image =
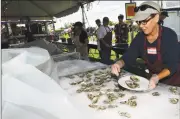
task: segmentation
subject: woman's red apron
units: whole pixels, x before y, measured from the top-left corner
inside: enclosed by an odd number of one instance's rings
[[[144,47],[145,51],[144,54],[145,52],[144,56],[145,62],[149,71],[150,72],[148,77],[152,76],[152,74],[157,74],[161,72],[164,68],[164,65],[163,64],[160,50],[161,42],[162,27],[160,27],[159,30],[159,35],[157,41],[158,42],[157,45],[156,50],[157,48],[157,59],[154,63],[150,63],[147,58],[147,47],[146,40],[145,38]],[[178,65],[178,69],[175,74],[174,74],[171,76],[166,80],[167,79],[163,80],[164,79],[160,80],[161,82],[162,83],[175,86],[180,86],[180,62]]]

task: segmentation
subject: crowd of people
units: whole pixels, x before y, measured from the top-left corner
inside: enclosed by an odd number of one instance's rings
[[[85,46],[87,47],[86,50],[88,50],[88,38],[90,36],[95,35],[95,36],[97,40],[97,49],[98,49],[101,60],[101,62],[108,65],[113,63],[114,62],[110,59],[111,55],[112,41],[113,37],[112,32],[113,30],[115,34],[115,45],[116,47],[120,47],[120,44],[127,44],[128,42],[128,32],[131,31],[132,31],[132,27],[133,21],[130,22],[130,24],[125,23],[124,20],[124,15],[120,14],[117,18],[118,22],[112,29],[109,25],[109,23],[110,21],[108,17],[104,17],[102,21],[102,23],[100,19],[95,20],[96,26],[97,24],[97,29],[92,28],[90,27],[86,29],[83,28],[83,23],[79,22],[74,23],[72,30],[72,33],[75,34],[78,32],[77,34],[82,37],[83,36],[86,42],[82,43],[84,42],[77,43],[78,39],[78,38],[73,35],[70,35],[72,39],[77,47],[77,50],[75,51],[79,51],[81,55],[82,58],[80,59],[84,59],[88,60],[88,51],[85,51],[87,53],[82,53],[86,49],[81,50],[81,44],[83,48]],[[163,26],[164,22],[163,24],[165,18],[168,17],[168,13],[166,11],[162,11],[161,13],[160,11],[160,15],[158,23],[159,25]],[[116,59],[118,59],[120,58],[118,53],[116,51]],[[80,33],[82,30],[82,34]],[[140,28],[139,31],[141,30]],[[77,30],[78,29],[80,30]]]
[[[168,16],[167,12],[162,12],[158,3],[146,1],[148,2],[143,2],[140,6],[135,8],[135,16],[132,20],[136,22],[140,29],[139,33],[136,36],[133,40],[128,50],[115,64],[110,60],[112,43],[112,29],[108,26],[109,22],[109,17],[104,17],[102,21],[98,19],[95,21],[98,27],[95,33],[97,38],[97,46],[100,53],[101,62],[108,65],[114,64],[112,66],[112,73],[118,76],[121,69],[125,66],[130,66],[135,63],[137,58],[141,58],[145,61],[146,69],[142,71],[144,71],[146,75],[150,80],[149,88],[151,89],[155,88],[159,81],[160,82],[171,85],[180,85],[180,46],[178,42],[177,35],[174,30],[163,26],[163,20]],[[80,22],[76,22],[74,25],[74,33],[73,40],[75,43],[78,52],[80,52],[82,59],[88,59],[88,36],[87,32],[83,28],[83,24]],[[121,13],[118,17],[119,23],[115,25],[114,30],[115,32],[116,44],[123,43],[127,43],[128,35],[128,28],[127,24],[123,22],[124,17]]]

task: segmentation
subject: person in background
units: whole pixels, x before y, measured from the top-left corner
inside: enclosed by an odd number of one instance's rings
[[[100,45],[100,41],[97,36],[97,32],[101,25],[101,23],[100,19],[97,19],[95,22],[98,28],[97,29],[95,32],[95,33],[97,40],[97,48],[99,52],[99,55],[101,50]]]
[[[73,31],[74,29],[72,37],[72,41],[73,41],[76,47],[76,51],[79,52],[82,60],[88,60],[88,36],[86,31],[84,30],[82,22],[77,22],[72,26],[74,26]]]
[[[160,15],[159,21],[158,24],[163,26],[164,24],[164,19],[167,17],[169,17],[168,12],[164,11],[162,11]]]
[[[101,23],[100,19],[98,19],[95,21],[97,26],[98,26],[98,29],[101,25]]]
[[[108,17],[104,17],[103,20],[103,25],[101,25],[97,31],[97,37],[100,42],[100,50],[101,48],[100,52],[101,62],[105,64],[110,65],[112,63],[110,59],[111,54],[112,40],[112,32],[108,25],[109,23],[109,19]]]
[[[118,44],[125,43],[129,42],[128,41],[128,28],[127,24],[123,22],[124,16],[125,15],[120,14],[118,17],[119,23],[115,25],[114,29],[115,33],[116,42],[116,46],[118,46]],[[116,54],[116,58],[119,58],[119,54],[117,52]]]
[[[128,29],[127,24],[123,22],[124,17],[121,13],[118,17],[119,23],[115,25],[114,32],[115,30],[116,43],[127,43],[128,37]]]
[[[149,81],[149,90],[151,90],[155,88],[159,82],[170,85],[179,86],[180,86],[180,55],[179,46],[176,32],[171,29],[167,27],[162,26],[158,24],[160,12],[160,7],[157,3],[148,1],[149,2],[143,2],[140,6],[135,8],[135,17],[132,19],[138,24],[142,31],[137,34],[135,38],[132,42],[127,52],[122,56],[121,60],[117,61],[113,66],[112,64],[112,73],[117,75],[118,77],[121,68],[125,66],[131,66],[135,63],[137,58],[140,57],[145,61],[146,68],[143,70],[145,70],[143,74],[147,74],[145,77],[150,80]]]
[[[25,41],[26,43],[30,42],[35,41],[35,39],[32,32],[31,31],[31,26],[30,28],[31,24],[29,23],[26,24],[25,35]]]

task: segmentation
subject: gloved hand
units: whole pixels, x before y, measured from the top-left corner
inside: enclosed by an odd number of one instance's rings
[[[114,64],[111,66],[111,73],[117,75],[115,76],[119,76],[119,73],[121,69],[123,66],[124,65],[120,62],[118,62]]]
[[[154,89],[158,83],[159,81],[159,79],[158,75],[155,74],[154,73],[150,79],[149,84],[149,89]]]

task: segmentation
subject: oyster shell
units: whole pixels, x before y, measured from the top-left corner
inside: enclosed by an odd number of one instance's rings
[[[110,105],[112,104],[108,105],[108,108],[117,108],[119,106],[115,105]]]
[[[130,80],[129,80],[125,81],[125,82],[128,87],[133,89],[141,87],[139,85],[139,84]]]
[[[134,76],[130,76],[130,79],[134,82],[139,82],[140,81],[138,77],[137,79],[137,77],[133,75]]]
[[[178,94],[178,88],[173,86],[169,88],[169,91],[174,94]]]
[[[125,112],[117,112],[121,115],[120,116],[128,117],[126,118],[131,118],[131,115],[129,113]]]
[[[77,85],[77,83],[75,82],[71,82],[70,85]]]
[[[88,83],[82,82],[81,86],[84,87],[89,87],[93,86],[93,83]]]
[[[81,73],[77,74],[78,77],[83,78],[85,75],[85,73]]]
[[[121,101],[120,104],[128,104],[128,101]]]
[[[88,73],[86,76],[88,78],[90,78],[92,75]]]
[[[106,89],[107,92],[112,92],[114,90],[112,89]]]
[[[94,97],[92,100],[93,105],[94,104],[98,102],[99,98],[100,97]]]
[[[101,88],[100,87],[96,87],[92,90],[95,91],[100,91]]]
[[[132,107],[136,107],[137,106],[137,102],[133,100],[128,100],[128,105]]]
[[[126,95],[122,93],[118,93],[118,96],[122,98],[123,97]]]
[[[118,88],[114,88],[114,92],[119,92],[122,91]]]
[[[98,108],[98,105],[92,104],[90,104],[89,107],[94,108]]]
[[[174,98],[170,98],[170,102],[173,104],[177,104],[179,100],[180,99]]]
[[[107,93],[107,96],[110,101],[113,101],[118,99],[118,97],[113,93]]]
[[[105,110],[106,108],[106,106],[100,106],[99,105],[98,110]]]
[[[152,95],[155,96],[160,96],[160,93],[158,92],[153,92]]]
[[[88,82],[91,81],[91,78],[88,78],[84,80],[84,82]]]
[[[103,103],[106,104],[110,104],[112,102],[109,100],[104,100]]]
[[[94,100],[92,99],[96,96],[91,93],[90,92],[87,96],[90,100]]]
[[[84,90],[80,88],[81,89],[76,90],[77,93],[80,93],[84,91]]]
[[[94,85],[98,85],[99,86],[103,84],[105,82],[101,81],[99,82],[95,82]]]
[[[87,92],[93,92],[94,91],[94,87],[87,87],[82,91]]]
[[[133,100],[137,99],[137,96],[132,96],[128,99],[131,100]]]

